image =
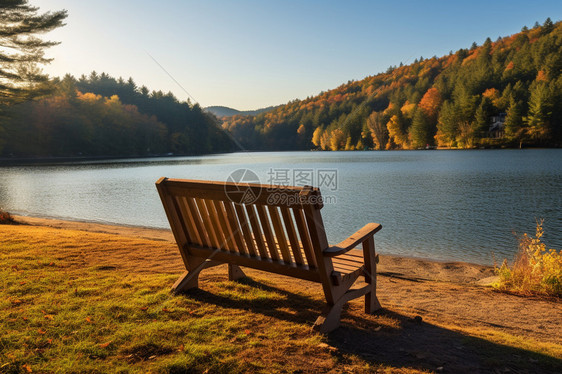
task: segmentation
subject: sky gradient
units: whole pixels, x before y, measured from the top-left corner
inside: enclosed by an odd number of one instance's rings
[[[282,104],[294,99],[304,99],[352,80],[356,80],[385,71],[390,65],[409,64],[419,57],[441,56],[476,43],[480,45],[489,36],[492,40],[518,32],[524,26],[532,27],[537,20],[541,25],[548,16],[555,22],[562,18],[562,1],[558,0],[430,1],[277,1],[217,0],[195,1],[163,0],[159,2],[140,0],[107,0],[87,1],[65,0],[30,0],[43,11],[67,9],[69,14],[65,26],[48,34],[47,39],[62,42],[46,52],[54,61],[43,69],[52,76],[89,74],[93,70],[124,78],[132,77],[138,85],[145,85],[151,90],[172,91],[181,101],[190,97],[202,106],[222,105],[244,110]]]

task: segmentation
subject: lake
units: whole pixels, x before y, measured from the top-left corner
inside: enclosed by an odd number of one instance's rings
[[[168,226],[154,183],[160,176],[225,181],[236,169],[249,169],[261,183],[319,185],[325,200],[323,215],[330,242],[335,244],[368,222],[380,222],[384,227],[376,236],[377,249],[382,253],[445,260],[457,260],[491,265],[494,259],[512,258],[517,248],[515,233],[535,233],[535,219],[544,218],[544,240],[549,247],[560,249],[562,245],[562,149],[529,149],[521,150],[314,152],[278,152],[238,153],[192,157],[177,157],[67,163],[56,165],[16,166],[0,166],[0,208],[15,214],[162,228]]]

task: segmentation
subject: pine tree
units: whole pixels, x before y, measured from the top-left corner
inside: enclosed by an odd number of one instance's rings
[[[38,69],[38,64],[44,64],[52,61],[44,56],[44,50],[59,43],[40,39],[37,35],[53,30],[64,25],[63,21],[67,15],[67,11],[49,12],[38,15],[38,8],[28,4],[28,0],[5,0],[0,2],[0,55],[0,105],[11,104],[31,97],[40,84],[46,81],[47,77]]]
[[[522,102],[517,101],[511,96],[504,126],[505,131],[505,135],[507,139],[519,142],[519,147],[521,148],[524,139],[525,129],[522,116]]]

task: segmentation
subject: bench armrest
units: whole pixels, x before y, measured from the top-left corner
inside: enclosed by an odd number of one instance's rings
[[[368,223],[362,228],[337,245],[329,247],[322,252],[327,257],[334,257],[342,254],[354,248],[363,242],[369,237],[373,235],[383,227],[377,223]]]

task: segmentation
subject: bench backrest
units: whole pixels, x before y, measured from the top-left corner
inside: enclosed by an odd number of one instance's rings
[[[317,188],[278,186],[161,178],[156,184],[174,235],[185,261],[188,254],[190,248],[205,249],[217,251],[235,256],[242,256],[311,271],[317,271],[318,263],[322,261],[321,253],[328,245],[320,212],[322,205],[320,192]]]

